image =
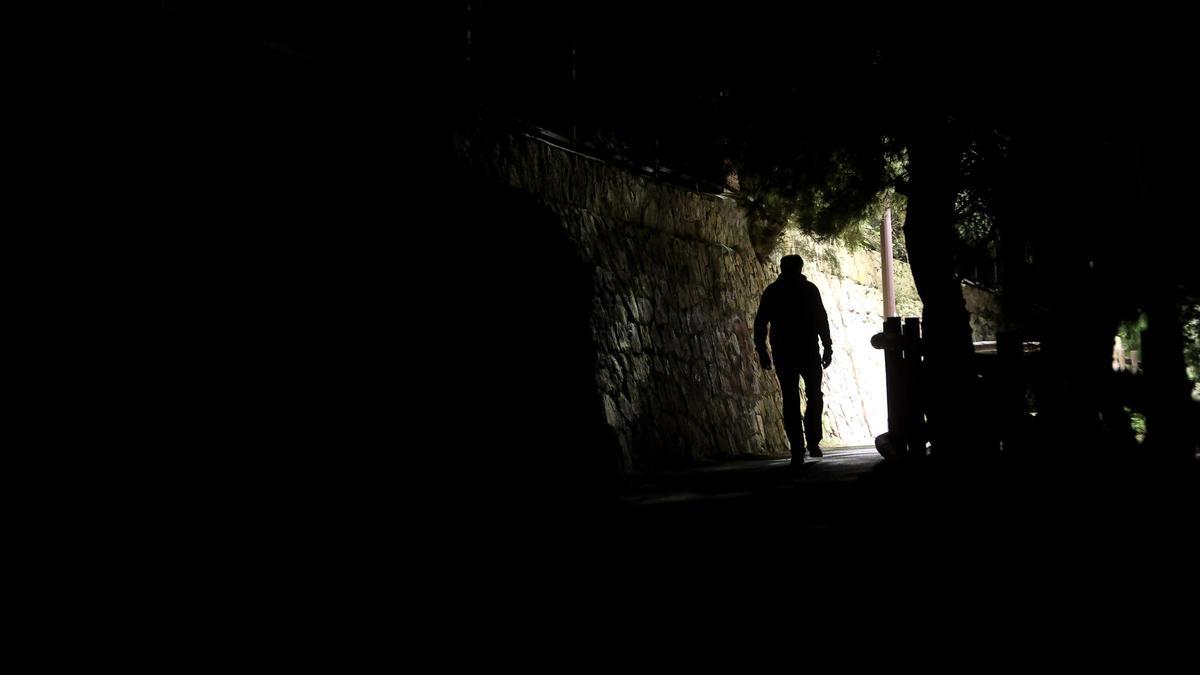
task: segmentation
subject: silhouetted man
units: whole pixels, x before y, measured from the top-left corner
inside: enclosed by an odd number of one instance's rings
[[[830,332],[827,315],[818,290],[802,273],[803,259],[797,255],[786,255],[780,261],[781,274],[763,293],[755,319],[754,340],[762,368],[772,369],[772,357],[782,392],[785,429],[791,446],[793,466],[802,465],[806,445],[812,457],[823,456],[819,444],[822,438],[821,420],[824,400],[821,391],[822,369],[828,367],[832,361]],[[805,415],[801,416],[799,382],[803,378],[807,404]],[[823,357],[818,350],[818,337],[823,345]],[[768,324],[771,350],[767,350]]]

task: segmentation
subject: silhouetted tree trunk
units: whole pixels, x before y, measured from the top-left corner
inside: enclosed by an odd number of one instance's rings
[[[1147,297],[1146,309],[1149,329],[1142,335],[1149,397],[1147,411],[1147,441],[1159,455],[1165,458],[1189,459],[1193,448],[1186,417],[1191,386],[1186,374],[1178,291],[1172,273],[1160,271],[1156,274]]]
[[[1091,268],[1086,256],[1064,249],[1055,256],[1059,269],[1054,285],[1059,289],[1053,298],[1054,312],[1046,321],[1042,341],[1042,350],[1052,365],[1050,372],[1055,385],[1039,403],[1045,441],[1064,459],[1103,459],[1095,453],[1108,449],[1129,449],[1119,444],[1121,436],[1129,437],[1129,421],[1115,397],[1111,365],[1113,341],[1118,325],[1113,279]]]
[[[927,347],[927,412],[933,453],[964,450],[970,445],[974,400],[974,353],[969,319],[959,280],[954,273],[955,203],[961,180],[959,160],[960,147],[947,127],[928,128],[916,137],[910,147],[908,206],[904,229],[908,254],[917,289],[923,303],[924,334]]]
[[[1193,450],[1188,415],[1190,390],[1183,353],[1183,329],[1180,313],[1180,274],[1195,268],[1194,249],[1193,228],[1175,228],[1167,224],[1179,222],[1180,206],[1177,196],[1186,194],[1195,181],[1194,159],[1197,147],[1187,147],[1186,135],[1168,136],[1160,129],[1143,129],[1148,138],[1135,146],[1135,166],[1140,204],[1145,215],[1141,223],[1144,239],[1150,245],[1144,255],[1145,310],[1149,329],[1143,334],[1144,368],[1147,386],[1146,441],[1162,458],[1191,459]]]

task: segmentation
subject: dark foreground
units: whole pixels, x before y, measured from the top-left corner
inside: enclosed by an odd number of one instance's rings
[[[623,491],[618,497],[584,505],[566,501],[531,505],[516,517],[495,516],[487,539],[519,560],[527,556],[548,566],[531,570],[531,583],[559,580],[564,568],[584,579],[620,580],[647,589],[685,588],[717,579],[813,584],[822,574],[865,574],[864,581],[902,587],[925,581],[959,578],[1001,583],[1024,579],[1052,583],[1058,574],[1073,580],[1100,578],[1110,585],[1148,582],[1179,590],[1194,584],[1200,518],[1197,464],[1162,465],[1140,457],[1112,457],[1093,462],[1070,452],[956,464],[932,460],[906,465],[884,460],[871,448],[831,449],[796,472],[786,459],[742,461],[661,475]]]

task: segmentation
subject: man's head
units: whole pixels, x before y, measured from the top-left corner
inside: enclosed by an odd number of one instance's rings
[[[788,276],[800,274],[802,271],[804,262],[801,256],[792,254],[781,257],[780,267],[781,273]]]

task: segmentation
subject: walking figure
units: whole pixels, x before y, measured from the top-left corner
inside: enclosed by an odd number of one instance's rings
[[[791,449],[792,466],[802,466],[806,448],[811,457],[821,457],[823,397],[821,392],[822,370],[830,365],[832,359],[830,332],[827,315],[818,290],[802,273],[803,259],[798,255],[786,255],[781,260],[779,277],[763,292],[754,323],[754,342],[762,367],[768,370],[774,368],[782,390],[784,423]],[[799,386],[802,378],[808,405],[802,417]],[[818,350],[818,337],[823,347],[823,356]],[[768,353],[768,326],[771,349]]]

